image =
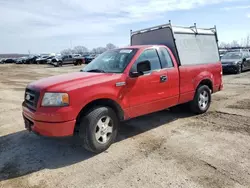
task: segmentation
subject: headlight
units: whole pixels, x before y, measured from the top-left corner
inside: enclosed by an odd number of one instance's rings
[[[49,93],[45,93],[42,101],[42,106],[68,106],[69,104],[69,97],[67,93],[51,93],[47,92]]]

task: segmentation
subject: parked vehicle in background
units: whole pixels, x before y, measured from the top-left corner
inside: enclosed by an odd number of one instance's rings
[[[86,65],[87,64],[90,63],[94,58],[95,60],[96,55],[94,54],[90,54],[92,55],[86,55],[84,56],[85,60]]]
[[[55,58],[54,58],[50,61],[50,65],[51,64],[57,67],[60,66],[71,64],[78,65],[83,65],[81,64],[85,63],[85,58],[83,57],[79,54],[74,54],[72,55],[66,55]]]
[[[71,56],[76,57],[82,57],[82,55],[80,54],[74,54]]]
[[[15,63],[16,61],[16,59],[14,58],[6,58],[4,61],[4,63]]]
[[[5,64],[5,58],[1,58],[0,60],[0,64]]]
[[[229,52],[224,55],[221,59],[223,70],[223,72],[230,72],[234,73],[239,74],[243,71],[248,70],[250,69],[250,53],[245,51],[241,51],[237,52]]]
[[[25,64],[36,64],[36,60],[41,56],[38,55],[32,55],[30,56],[26,59]]]
[[[62,64],[62,58],[61,54],[57,54],[59,55],[55,55],[55,57],[52,57],[54,58],[48,60],[47,63],[51,65],[58,66],[61,64]]]
[[[227,52],[250,52],[249,49],[245,48],[234,48],[230,49],[227,49]]]
[[[211,94],[221,90],[223,88],[222,79],[222,68],[218,52],[217,35],[215,29],[202,29],[186,27],[175,27],[169,24],[161,26],[145,29],[131,33],[131,42],[132,46],[107,51],[100,55],[87,65],[79,72],[50,77],[30,83],[26,88],[24,101],[22,105],[23,109],[23,115],[26,129],[33,131],[40,135],[57,137],[74,135],[78,137],[82,145],[87,149],[93,152],[98,153],[104,151],[115,141],[119,125],[119,121],[125,120],[161,110],[185,103],[189,104],[192,111],[197,114],[205,113],[209,108],[211,101]]]
[[[47,64],[48,60],[52,59],[56,56],[44,55],[46,56],[43,56],[39,58],[36,59],[36,63],[39,64]]]
[[[23,57],[17,58],[15,63],[18,64],[25,64],[27,59],[29,58],[26,56]]]
[[[47,58],[50,57],[48,55],[44,55],[36,59],[36,63],[39,64],[43,64],[47,62]]]
[[[222,58],[222,57],[226,52],[227,54],[227,50],[225,49],[219,49],[220,58]]]

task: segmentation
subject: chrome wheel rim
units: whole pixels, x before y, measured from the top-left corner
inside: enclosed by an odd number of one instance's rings
[[[201,92],[199,96],[199,107],[203,110],[207,108],[209,101],[209,96],[208,92],[204,90],[204,91]]]
[[[110,139],[113,131],[113,123],[112,119],[108,116],[104,116],[98,120],[95,131],[95,137],[98,143],[102,144],[106,144]]]

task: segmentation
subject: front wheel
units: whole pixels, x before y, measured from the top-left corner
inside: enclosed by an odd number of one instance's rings
[[[236,74],[240,74],[242,72],[242,68],[241,64],[237,64]]]
[[[99,153],[104,151],[108,149],[111,144],[115,141],[117,135],[117,131],[119,123],[119,121],[116,114],[115,113],[111,108],[107,107],[97,107],[91,111],[81,118],[80,123],[79,136],[84,148],[90,151],[95,153]]]
[[[209,87],[205,85],[201,85],[197,90],[195,96],[193,100],[190,104],[191,109],[194,113],[198,114],[202,114],[206,112],[209,108],[211,103],[211,92]]]

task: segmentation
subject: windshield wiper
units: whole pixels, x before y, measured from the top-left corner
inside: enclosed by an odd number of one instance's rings
[[[105,71],[100,69],[92,69],[85,72],[96,72],[105,73]]]

